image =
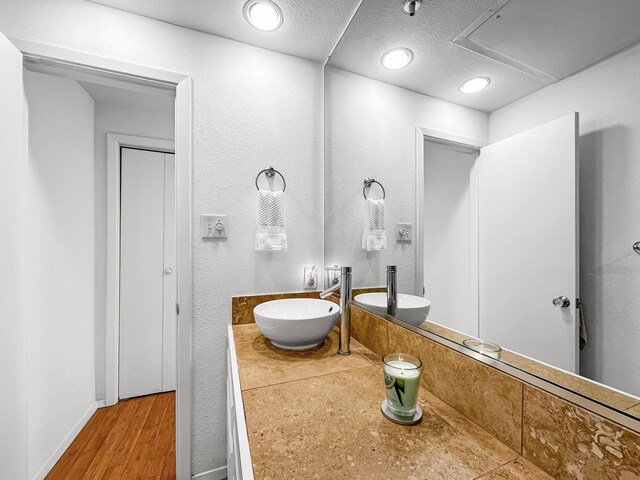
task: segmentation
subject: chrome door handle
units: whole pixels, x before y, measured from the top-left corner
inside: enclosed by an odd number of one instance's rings
[[[560,296],[555,298],[552,300],[553,305],[560,308],[568,308],[571,304],[570,299],[564,296]]]
[[[164,273],[168,275],[172,274],[173,270],[171,267],[167,267],[166,269],[165,267]]]

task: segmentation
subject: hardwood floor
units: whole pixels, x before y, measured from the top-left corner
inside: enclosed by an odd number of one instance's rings
[[[98,409],[46,478],[46,480],[101,480],[140,479],[175,480],[175,391],[120,401],[114,406]]]

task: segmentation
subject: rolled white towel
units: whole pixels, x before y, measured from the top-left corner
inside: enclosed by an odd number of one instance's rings
[[[278,191],[274,192],[260,189],[258,192],[258,222],[255,243],[255,250],[287,250],[287,241],[285,219],[285,210],[284,191]]]

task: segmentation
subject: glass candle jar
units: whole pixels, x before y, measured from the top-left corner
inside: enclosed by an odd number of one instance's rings
[[[421,372],[423,364],[420,359],[408,354],[402,353],[393,353],[385,355],[382,359],[385,386],[387,395],[388,409],[394,414],[400,417],[412,417],[416,412],[417,403]]]
[[[467,339],[463,341],[463,345],[475,351],[493,358],[499,360],[501,359],[502,349],[499,345],[493,343],[480,340],[476,339]]]

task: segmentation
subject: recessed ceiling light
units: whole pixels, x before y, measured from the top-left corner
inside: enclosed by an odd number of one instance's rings
[[[490,78],[486,77],[475,77],[464,81],[459,88],[460,92],[467,94],[476,93],[486,88],[491,82]]]
[[[405,67],[411,63],[413,59],[413,53],[410,49],[401,47],[399,48],[395,48],[387,52],[382,56],[381,61],[382,66],[388,69],[393,70],[397,70],[401,69]]]
[[[273,31],[279,28],[283,22],[283,17],[282,12],[278,6],[273,2],[269,0],[249,0],[245,5],[243,11],[245,19],[255,28],[262,31]]]

